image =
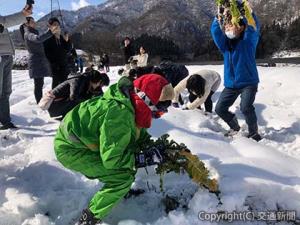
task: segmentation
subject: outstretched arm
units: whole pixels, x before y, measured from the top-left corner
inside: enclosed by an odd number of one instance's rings
[[[0,16],[0,24],[1,24],[5,27],[7,28],[10,27],[18,25],[25,22],[25,18],[23,12],[18,12],[20,13],[11,14],[13,15],[4,16]]]
[[[52,32],[49,30],[46,32],[40,35],[35,34],[31,32],[26,28],[25,27],[25,32],[24,36],[25,40],[28,40],[35,43],[42,43],[51,37],[52,37]]]

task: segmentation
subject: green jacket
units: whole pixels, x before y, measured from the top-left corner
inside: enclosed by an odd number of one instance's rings
[[[58,151],[64,151],[57,145],[60,145],[62,140],[67,148],[75,148],[88,149],[95,152],[99,151],[102,164],[103,167],[109,170],[112,169],[129,169],[134,170],[135,163],[134,152],[138,151],[138,147],[140,143],[146,140],[150,137],[145,128],[140,130],[136,126],[134,109],[129,96],[127,96],[120,90],[130,83],[123,79],[123,82],[113,85],[106,91],[102,97],[97,97],[84,102],[77,106],[67,114],[62,123],[56,136],[55,147],[61,149]]]

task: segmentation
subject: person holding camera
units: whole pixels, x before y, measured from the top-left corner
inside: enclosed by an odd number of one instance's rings
[[[0,130],[4,130],[13,128],[17,127],[11,122],[10,113],[9,98],[12,92],[12,76],[13,56],[15,53],[13,42],[10,36],[7,28],[20,24],[26,21],[24,19],[32,14],[32,5],[26,5],[22,11],[18,13],[6,16],[0,16],[0,76],[0,103],[1,107],[0,114],[0,122],[2,125],[0,128]]]
[[[52,89],[53,89],[60,84],[67,80],[69,74],[68,67],[68,55],[70,51],[71,53],[72,47],[73,47],[68,33],[63,33],[60,22],[57,17],[53,17],[48,20],[48,24],[51,26],[55,26],[58,27],[58,31],[50,38],[45,41],[44,44],[45,52],[48,59],[50,63],[52,72]]]
[[[36,23],[33,17],[27,17],[25,21],[28,21],[20,26],[20,31],[26,47],[29,53],[29,59],[28,63],[29,69],[29,75],[31,79],[34,79],[34,93],[37,105],[42,98],[43,94],[44,77],[51,77],[51,72],[50,65],[46,57],[44,49],[43,42],[50,38],[58,31],[58,27],[48,24],[48,31],[40,35],[39,32],[36,28]]]

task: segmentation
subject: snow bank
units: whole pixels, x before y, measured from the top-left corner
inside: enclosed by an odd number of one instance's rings
[[[281,52],[277,52],[271,57],[274,58],[289,58],[300,57],[300,51],[279,51]]]
[[[172,108],[162,119],[155,120],[150,132],[155,138],[167,133],[176,141],[185,143],[192,152],[200,157],[211,171],[211,176],[219,180],[222,205],[215,195],[198,188],[186,175],[168,174],[164,177],[164,193],[179,199],[182,207],[166,215],[162,202],[163,194],[159,192],[159,178],[155,173],[154,168],[149,168],[148,173],[139,169],[134,186],[146,189],[146,194],[123,200],[104,221],[108,224],[131,225],[151,224],[160,225],[170,224],[177,225],[216,224],[199,220],[199,212],[237,211],[296,210],[299,218],[300,211],[300,94],[297,90],[300,79],[300,67],[283,67],[279,68],[259,68],[261,82],[255,105],[259,119],[260,131],[266,139],[259,143],[243,138],[246,128],[239,109],[239,99],[231,110],[236,111],[243,128],[242,134],[232,140],[224,137],[222,132],[228,127],[215,115],[207,117],[200,110],[186,111]],[[11,108],[13,121],[22,128],[17,131],[0,131],[0,225],[72,225],[78,219],[81,210],[87,206],[89,200],[102,184],[96,181],[88,180],[79,174],[66,170],[56,161],[53,149],[53,138],[59,124],[34,104],[33,89],[33,81],[29,79],[27,71],[13,71],[13,94],[11,98]],[[189,66],[191,74],[201,69],[213,69],[223,74],[222,66],[209,66]],[[116,74],[119,67],[114,67],[110,75],[113,83],[119,78]],[[270,224],[262,221],[252,222],[242,224]],[[220,93],[221,87],[212,99],[215,103]],[[46,91],[50,86],[50,80],[46,79]],[[272,224],[296,224],[276,222]],[[231,224],[241,225],[240,221]],[[228,224],[226,221],[218,224]]]

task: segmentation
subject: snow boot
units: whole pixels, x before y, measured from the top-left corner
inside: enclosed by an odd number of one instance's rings
[[[241,129],[238,123],[238,121],[236,117],[234,116],[232,120],[229,122],[228,123],[228,124],[230,128],[231,129],[227,132],[226,132],[224,136],[226,137],[230,137],[236,135],[240,130]]]
[[[101,220],[95,218],[92,212],[88,209],[84,209],[82,212],[81,216],[79,220],[78,225],[99,225],[101,224]]]
[[[256,133],[252,133],[254,134],[250,134],[246,137],[249,138],[250,138],[258,142],[262,140],[262,136],[261,138],[260,134]]]
[[[11,122],[8,123],[0,127],[0,130],[17,129],[19,129]]]

